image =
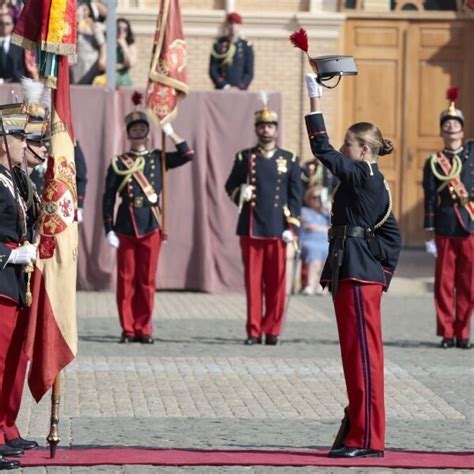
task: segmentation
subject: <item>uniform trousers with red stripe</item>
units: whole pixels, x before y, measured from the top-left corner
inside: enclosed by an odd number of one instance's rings
[[[384,450],[385,432],[384,377],[384,365],[380,307],[383,288],[381,284],[362,283],[351,280],[344,280],[340,282],[334,304],[338,329],[343,368],[349,402],[349,414],[350,430],[344,443],[347,447]]]
[[[18,304],[8,298],[0,296],[0,444],[5,444],[5,441],[20,437],[16,422],[20,406],[24,385],[28,359],[23,350],[23,344],[26,336],[27,322],[27,311],[19,308]]]
[[[142,237],[135,237],[119,234],[120,245],[117,251],[117,285],[116,298],[123,336],[140,336],[151,335],[153,331],[152,322],[152,315],[154,303],[154,297],[156,286],[156,274],[161,243],[161,231],[157,231]]]
[[[244,267],[245,283],[247,299],[247,322],[246,329],[249,337],[260,337],[264,334],[275,336],[279,336],[283,320],[286,294],[286,245],[280,238],[270,239],[241,236],[240,243]]]
[[[470,323],[474,307],[474,234],[464,237],[455,237],[439,236],[435,237],[437,252],[435,275],[435,304],[437,320],[437,334],[443,338],[470,339]]]

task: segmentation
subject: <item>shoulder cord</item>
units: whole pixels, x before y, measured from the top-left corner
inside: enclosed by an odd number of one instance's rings
[[[387,210],[385,214],[382,218],[374,227],[374,231],[380,228],[388,219],[392,211],[392,207],[393,205],[391,191],[388,182],[384,179],[384,184],[387,190],[388,194],[389,202]]]
[[[145,157],[140,157],[136,158],[132,165],[124,170],[119,169],[117,165],[118,157],[114,157],[111,163],[112,168],[115,173],[120,176],[124,177],[122,181],[117,190],[117,193],[120,193],[122,189],[123,189],[130,178],[134,176],[132,175],[137,172],[143,171],[145,164]]]
[[[223,59],[223,64],[227,64],[227,65],[231,64],[236,51],[236,47],[234,43],[230,43],[228,50],[224,53],[220,54],[218,53],[213,49],[212,48],[211,55],[212,57],[216,59]]]
[[[436,153],[431,156],[430,162],[431,170],[433,174],[438,180],[442,181],[442,184],[438,187],[437,191],[439,192],[447,186],[451,180],[457,178],[460,174],[462,170],[462,163],[461,159],[458,155],[454,155],[452,167],[451,172],[447,175],[443,175],[436,169],[436,165],[438,162]]]

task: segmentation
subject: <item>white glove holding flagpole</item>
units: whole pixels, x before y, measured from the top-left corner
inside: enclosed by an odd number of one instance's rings
[[[437,255],[437,249],[436,244],[434,240],[430,240],[425,242],[425,248],[427,253],[432,254],[436,259]]]
[[[323,88],[316,80],[316,75],[310,73],[305,75],[305,83],[308,95],[309,98],[318,97],[318,98],[322,97],[323,92]]]
[[[172,127],[171,123],[165,123],[161,128],[161,129],[166,136],[168,136],[174,133],[173,127]]]
[[[118,249],[120,245],[120,243],[119,239],[117,235],[114,231],[111,231],[107,233],[106,237],[109,244],[111,246],[116,249]]]
[[[13,264],[26,265],[30,265],[36,261],[36,256],[37,250],[35,246],[30,244],[27,244],[12,250],[8,259],[7,263]]]

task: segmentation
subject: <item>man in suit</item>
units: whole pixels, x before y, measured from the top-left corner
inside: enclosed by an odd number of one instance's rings
[[[21,77],[25,76],[25,60],[24,49],[12,43],[12,34],[14,27],[14,22],[12,16],[8,11],[4,13],[0,14],[0,79],[4,82],[20,82]]]
[[[253,48],[250,42],[240,36],[240,31],[242,23],[242,17],[237,13],[233,12],[228,14],[225,22],[226,35],[221,37],[216,40],[211,51],[209,73],[216,89],[228,89],[232,87],[242,90],[246,90],[253,79],[254,71],[254,55]]]
[[[237,233],[240,237],[240,242],[244,267],[247,298],[247,337],[245,344],[250,345],[262,343],[262,338],[265,334],[265,345],[278,345],[283,320],[286,294],[286,245],[295,240],[300,223],[299,219],[302,203],[303,187],[301,177],[301,169],[296,154],[275,145],[278,131],[278,115],[266,106],[255,114],[255,129],[258,141],[257,145],[243,150],[237,154],[229,177],[225,185],[226,191],[233,202],[239,206],[239,215]]]

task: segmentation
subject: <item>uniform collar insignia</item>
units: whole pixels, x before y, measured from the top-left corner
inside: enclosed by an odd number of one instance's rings
[[[259,146],[258,145],[258,149],[259,151],[264,157],[269,159],[272,158],[277,150],[278,147],[276,147],[270,150],[267,150]]]
[[[141,151],[138,151],[131,149],[130,150],[128,153],[131,157],[141,157],[146,155],[149,154],[149,150],[146,149]]]

